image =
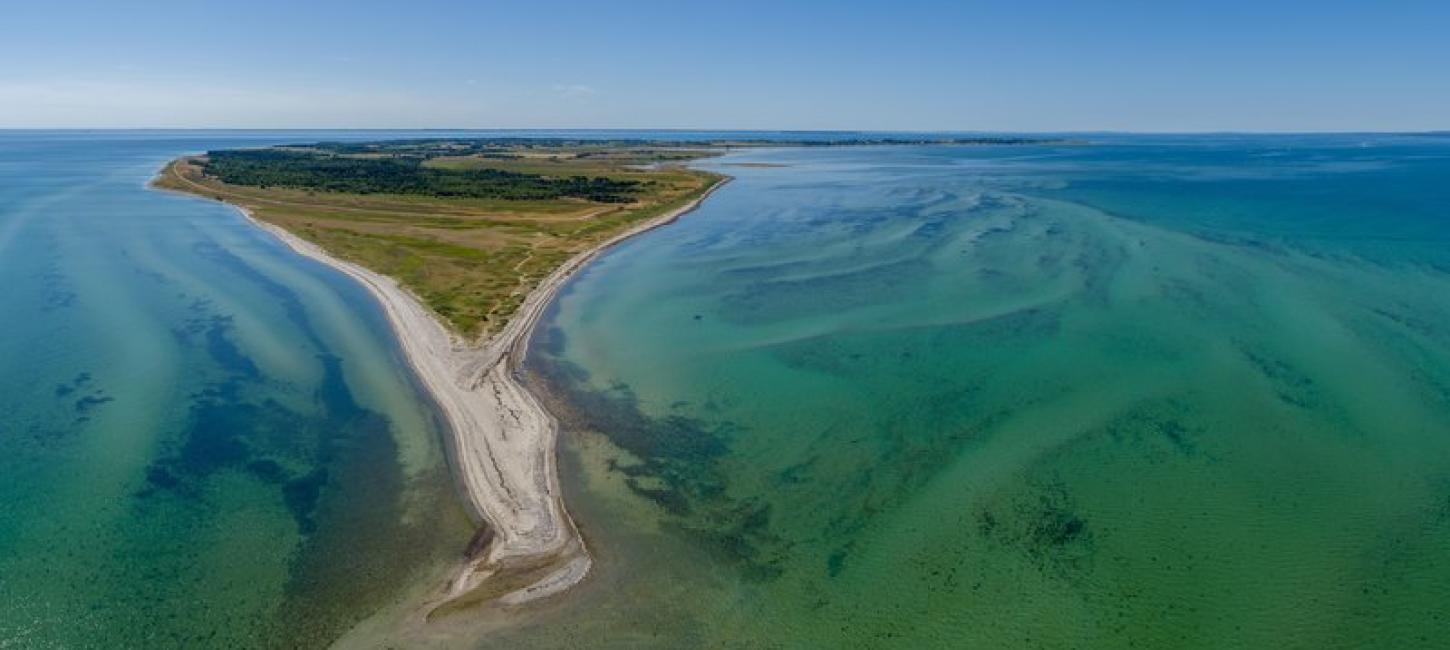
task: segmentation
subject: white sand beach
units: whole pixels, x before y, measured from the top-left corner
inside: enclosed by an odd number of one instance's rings
[[[294,251],[339,270],[363,284],[381,304],[412,367],[437,404],[451,431],[456,472],[472,509],[485,526],[470,555],[440,597],[428,605],[429,611],[456,601],[517,604],[559,593],[585,578],[591,565],[590,556],[563,503],[558,484],[555,454],[558,422],[520,382],[518,374],[534,327],[555,294],[568,278],[604,251],[623,240],[671,222],[690,211],[729,180],[725,178],[693,201],[618,235],[569,260],[540,283],[501,332],[474,344],[454,335],[422,302],[393,279],[331,255],[319,247],[238,208],[251,222],[276,236]]]

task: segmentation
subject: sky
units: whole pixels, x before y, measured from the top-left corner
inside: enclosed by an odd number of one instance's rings
[[[1214,1],[800,1],[714,0],[570,2],[251,0],[164,2],[0,1],[0,128],[699,128],[942,131],[1386,131],[1450,129],[1450,2],[1218,0]]]

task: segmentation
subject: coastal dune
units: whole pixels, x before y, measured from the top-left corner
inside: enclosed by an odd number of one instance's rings
[[[246,209],[235,205],[249,221],[273,234],[292,250],[338,270],[361,283],[380,302],[407,359],[445,419],[451,434],[453,464],[467,502],[483,526],[470,546],[468,556],[444,590],[425,607],[425,616],[487,601],[515,605],[562,592],[586,577],[592,558],[562,502],[554,453],[559,423],[522,384],[519,373],[533,329],[560,287],[575,273],[611,246],[644,232],[669,223],[695,208],[729,179],[723,179],[695,199],[621,233],[574,257],[550,274],[527,297],[505,328],[481,342],[468,342],[455,335],[419,299],[393,279],[337,257],[278,226],[257,219]]]

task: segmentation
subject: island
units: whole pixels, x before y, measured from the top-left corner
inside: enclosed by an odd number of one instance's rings
[[[743,140],[549,139],[499,137],[414,139],[360,143],[327,142],[211,152],[171,161],[152,182],[155,187],[228,203],[297,252],[339,270],[367,287],[382,306],[407,358],[438,407],[450,432],[450,458],[479,528],[456,575],[424,609],[428,617],[484,603],[520,604],[565,590],[588,574],[591,558],[560,497],[554,450],[559,425],[519,380],[519,370],[535,323],[568,277],[617,242],[680,218],[730,179],[724,175],[691,167],[687,163],[737,148],[774,146],[1025,145],[1066,142],[1031,138],[853,137]]]

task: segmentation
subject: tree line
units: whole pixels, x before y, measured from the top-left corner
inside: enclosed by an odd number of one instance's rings
[[[378,193],[513,200],[540,200],[576,198],[605,203],[627,203],[634,200],[640,184],[636,181],[584,176],[555,177],[491,169],[449,170],[424,166],[422,158],[406,157],[363,158],[280,149],[208,151],[203,172],[229,184],[266,188],[273,187],[362,194]]]

